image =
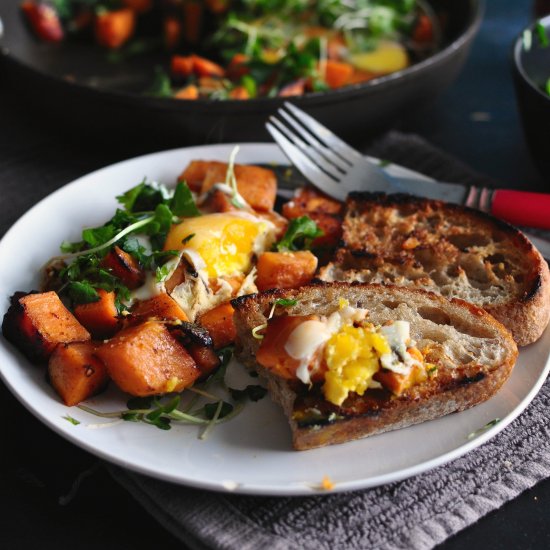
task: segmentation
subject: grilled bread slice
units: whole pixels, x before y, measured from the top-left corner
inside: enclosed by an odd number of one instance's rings
[[[550,318],[550,274],[548,265],[537,250],[519,230],[480,211],[432,200],[403,195],[389,195],[370,193],[351,193],[348,198],[345,218],[343,224],[343,239],[334,261],[320,270],[319,278],[325,281],[355,281],[393,284],[427,289],[449,298],[460,298],[486,309],[509,329],[519,346],[530,344],[540,337]]]
[[[290,290],[273,290],[233,300],[238,338],[238,358],[247,366],[255,368],[266,377],[272,398],[281,405],[290,422],[294,448],[302,450],[340,443],[416,424],[471,407],[491,397],[507,379],[517,358],[517,346],[508,330],[484,310],[459,299],[449,301],[438,295],[418,289],[370,284],[321,283]],[[274,316],[329,315],[338,310],[344,299],[351,307],[368,309],[368,322],[379,325],[398,320],[409,322],[411,335],[424,355],[424,360],[433,366],[433,373],[420,383],[413,385],[398,396],[385,389],[368,389],[362,396],[352,392],[339,407],[325,400],[321,383],[307,385],[296,379],[285,379],[258,364],[255,359],[262,342],[253,335],[253,329],[266,323],[274,304],[282,302],[287,306],[275,306]]]

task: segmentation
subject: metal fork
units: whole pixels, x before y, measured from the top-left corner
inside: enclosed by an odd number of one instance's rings
[[[350,191],[364,190],[391,193],[400,192],[411,193],[461,204],[487,212],[491,212],[491,207],[494,196],[494,190],[488,188],[447,183],[439,183],[432,180],[393,178],[378,165],[368,159],[312,117],[291,103],[285,102],[284,107],[279,109],[278,113],[282,120],[272,115],[266,125],[267,129],[294,166],[302,173],[311,184],[330,196],[343,201]],[[533,235],[527,235],[546,258],[550,258],[550,241]],[[532,194],[532,200],[548,200],[548,196]]]
[[[411,185],[419,186],[419,181],[392,177],[386,172],[309,115],[289,102],[284,102],[284,108],[279,108],[278,113],[287,125],[273,115],[266,124],[266,128],[296,168],[315,186],[328,195],[339,200],[344,200],[349,192],[361,190],[411,193]],[[466,195],[461,202],[467,206],[489,212],[492,189],[484,187],[444,184],[453,186],[451,196],[444,196],[449,189],[441,188],[437,198],[444,200],[452,200],[457,193]]]

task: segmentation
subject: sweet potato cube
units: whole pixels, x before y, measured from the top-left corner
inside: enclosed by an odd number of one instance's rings
[[[145,280],[145,273],[141,268],[137,260],[132,256],[117,246],[114,246],[112,250],[108,253],[102,261],[102,266],[107,269],[115,276],[121,280],[129,289],[135,289],[144,284]]]
[[[42,40],[49,42],[61,42],[64,37],[64,33],[62,25],[57,12],[54,7],[46,4],[38,3],[34,1],[23,1],[20,6],[27,19],[28,22],[36,36]]]
[[[163,293],[148,299],[137,302],[133,307],[131,311],[133,317],[143,321],[153,318],[162,319],[178,319],[182,321],[187,321],[189,320],[182,308],[178,305],[176,301],[167,294]]]
[[[422,367],[418,365],[414,365],[408,374],[401,374],[385,369],[380,370],[375,374],[373,378],[394,394],[398,396],[411,387],[426,380],[427,377],[426,370]]]
[[[290,356],[286,351],[285,346],[290,336],[295,329],[304,322],[319,319],[317,315],[297,316],[290,316],[283,315],[274,317],[269,320],[262,339],[260,347],[257,352],[256,358],[259,364],[268,369],[279,377],[292,380],[296,378],[296,372],[300,365],[301,361]],[[314,372],[311,380],[317,381],[322,380],[322,369]]]
[[[194,100],[199,98],[199,89],[193,83],[184,87],[175,93],[173,97],[177,99],[181,99]]]
[[[95,21],[95,33],[97,42],[102,46],[111,49],[115,49],[120,47],[130,39],[134,32],[136,23],[136,16],[134,11],[128,8],[125,8],[114,11],[109,11],[98,14]]]
[[[171,73],[174,77],[179,78],[187,78],[193,74],[193,60],[192,56],[186,56],[174,55],[171,59],[170,67]]]
[[[67,406],[73,406],[102,391],[109,381],[109,377],[105,366],[95,355],[96,344],[90,341],[85,342],[76,342],[58,345],[50,357],[48,367],[50,382]]]
[[[124,391],[135,396],[155,395],[170,392],[178,392],[191,385],[202,373],[191,356],[184,347],[170,332],[164,324],[152,321],[122,329],[117,335],[97,348],[97,355],[103,361],[112,380]]]
[[[189,352],[195,361],[201,372],[201,377],[205,377],[212,373],[220,364],[220,359],[216,352],[211,347],[196,345],[198,344],[191,344],[188,349]]]
[[[11,299],[11,304],[3,319],[2,330],[5,337],[10,341],[32,361],[37,363],[46,362],[53,351],[58,344],[89,340],[90,334],[64,305],[54,291],[42,293],[16,293]]]
[[[210,165],[215,164],[223,164],[227,166],[225,163],[215,161],[193,160],[187,166],[180,175],[178,179],[186,182],[190,189],[196,192],[200,192],[205,176]]]
[[[354,67],[349,63],[342,62],[329,59],[325,61],[325,83],[331,88],[338,88],[348,84],[354,72]]]
[[[273,288],[296,288],[310,282],[314,275],[317,268],[317,258],[309,251],[298,251],[296,252],[265,252],[259,256],[257,264],[257,273],[256,284],[259,290],[262,291]]]
[[[233,319],[234,307],[228,302],[215,307],[204,313],[198,321],[200,325],[207,329],[212,339],[215,349],[221,348],[234,342],[236,338],[236,328]]]
[[[232,200],[230,196],[219,189],[215,189],[210,191],[206,199],[202,205],[202,209],[208,212],[216,213],[220,213],[239,210],[231,201]]]
[[[112,336],[118,329],[120,325],[120,321],[118,317],[118,312],[115,303],[115,293],[106,291],[99,288],[97,291],[100,297],[98,301],[77,305],[74,309],[74,313],[79,322],[91,333],[94,338],[102,339]]]
[[[255,166],[243,165],[235,165],[234,170],[237,182],[237,187],[239,192],[246,202],[254,209],[260,211],[269,211],[273,209],[275,203],[277,188],[277,181],[274,172],[271,170]],[[206,171],[204,179],[202,183],[201,192],[206,193],[214,184],[226,182],[227,164],[217,162],[210,164]]]
[[[193,71],[197,76],[208,77],[220,77],[220,78],[225,76],[225,70],[218,64],[206,58],[196,55],[192,55],[193,63]]]

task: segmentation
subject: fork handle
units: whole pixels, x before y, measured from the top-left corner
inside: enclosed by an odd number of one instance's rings
[[[513,224],[518,225],[546,229],[550,229],[550,194],[501,189],[498,189],[493,192],[490,213],[496,217],[503,219]]]

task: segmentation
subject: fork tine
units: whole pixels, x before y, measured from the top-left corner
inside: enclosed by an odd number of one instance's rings
[[[271,123],[267,121],[266,128],[293,165],[309,180],[315,183],[315,185],[321,187],[324,192],[329,195],[338,200],[344,200],[347,193],[345,189],[338,185],[335,181],[322,171],[291,142]]]
[[[337,181],[344,175],[335,166],[330,163],[311,146],[304,142],[299,136],[294,133],[279,120],[275,117],[271,115],[270,119],[273,124],[291,142],[306,156],[323,171],[327,173],[332,178]]]
[[[340,154],[348,162],[353,163],[358,159],[363,160],[361,155],[353,148],[312,117],[291,103],[285,101],[284,105],[295,117],[315,135]]]
[[[309,145],[313,147],[329,162],[337,167],[341,171],[345,173],[350,167],[350,163],[342,159],[342,157],[337,153],[328,148],[312,134],[302,126],[298,120],[290,115],[282,109],[278,109],[278,113],[283,117],[288,124],[292,126]]]

